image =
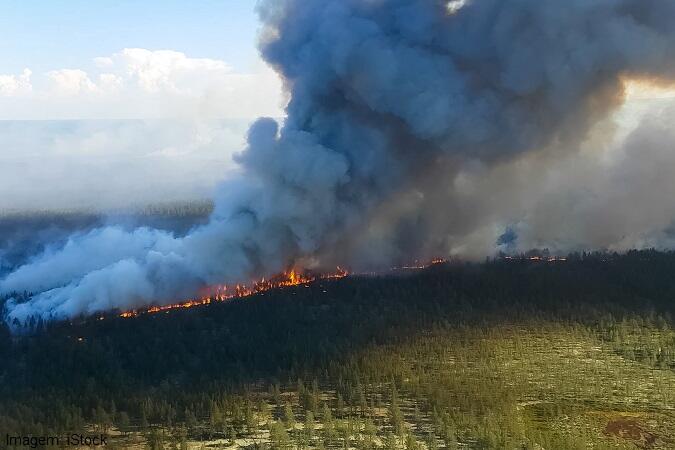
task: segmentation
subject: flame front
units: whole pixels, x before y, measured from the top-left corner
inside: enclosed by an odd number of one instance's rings
[[[126,318],[131,318],[143,314],[154,314],[179,309],[183,309],[206,305],[216,302],[223,302],[228,300],[247,297],[276,288],[294,286],[306,284],[319,280],[334,279],[345,278],[349,273],[338,266],[336,272],[318,275],[307,273],[302,273],[294,269],[272,278],[268,280],[264,279],[253,283],[249,285],[238,284],[233,286],[223,285],[212,286],[205,289],[203,294],[200,298],[187,300],[183,302],[161,306],[153,306],[143,310],[134,310],[121,313],[119,317]]]
[[[145,314],[154,314],[179,309],[183,309],[206,305],[216,302],[224,302],[228,300],[247,297],[273,289],[307,284],[319,280],[340,279],[350,274],[338,266],[335,272],[322,274],[306,273],[293,269],[268,280],[264,278],[249,285],[238,284],[233,286],[223,285],[218,285],[205,288],[200,298],[163,306],[153,306],[146,309],[127,311],[120,314],[121,318],[130,318]],[[442,258],[436,258],[426,263],[417,262],[413,264],[396,267],[392,267],[390,271],[405,270],[423,270],[435,265],[444,264],[449,261]],[[549,262],[565,262],[567,258],[554,256],[550,257],[534,256],[524,257],[504,256],[503,259],[508,261],[515,260],[523,260]]]

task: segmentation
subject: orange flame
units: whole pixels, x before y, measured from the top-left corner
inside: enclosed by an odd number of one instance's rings
[[[531,256],[527,257],[521,256],[503,256],[502,259],[509,261],[520,261],[524,260],[536,262],[567,262],[567,257],[553,256],[546,257],[538,256]]]
[[[234,286],[219,285],[206,288],[202,297],[198,299],[192,299],[179,303],[161,306],[152,306],[143,310],[134,310],[121,313],[119,317],[126,318],[136,317],[142,314],[154,314],[162,312],[166,312],[177,309],[184,309],[199,306],[207,305],[213,302],[224,302],[228,300],[247,297],[273,289],[307,284],[318,280],[335,279],[343,278],[347,276],[348,272],[338,266],[336,272],[318,275],[307,273],[300,273],[294,269],[272,278],[268,280],[263,279],[253,283],[250,286],[238,284]]]
[[[442,258],[435,258],[428,262],[421,262],[416,260],[413,264],[411,264],[400,266],[395,266],[391,268],[392,271],[403,270],[422,270],[427,269],[433,266],[444,264],[449,262],[449,260]]]
[[[249,285],[238,284],[233,286],[223,285],[212,286],[205,289],[201,297],[173,304],[161,306],[152,306],[146,309],[126,311],[119,315],[123,318],[130,318],[145,314],[154,314],[179,309],[184,309],[211,304],[217,302],[223,302],[233,299],[243,298],[274,289],[308,284],[320,280],[340,279],[350,275],[347,271],[338,266],[335,272],[322,274],[304,273],[293,269],[268,280],[264,278]],[[390,268],[394,272],[400,270],[423,270],[435,265],[444,264],[449,261],[439,257],[425,263],[417,261],[412,264]],[[563,262],[568,260],[564,257],[551,257],[531,256],[527,257],[503,256],[504,260],[527,260],[535,262]],[[103,320],[102,316],[99,320]]]

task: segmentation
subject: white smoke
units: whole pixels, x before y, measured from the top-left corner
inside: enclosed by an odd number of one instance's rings
[[[0,121],[0,207],[0,211],[90,209],[99,211],[167,201],[183,201],[208,198],[227,172],[236,170],[231,157],[244,146],[246,130],[250,120],[224,120],[204,119],[192,120],[91,120],[65,121]]]
[[[260,9],[265,26],[261,48],[264,58],[283,76],[291,98],[283,128],[271,119],[261,119],[250,128],[247,147],[237,158],[242,175],[221,185],[210,222],[181,238],[154,230],[100,230],[72,237],[63,249],[50,249],[0,282],[0,292],[27,291],[36,293],[27,303],[9,302],[7,319],[21,321],[32,315],[58,319],[110,309],[167,302],[193,294],[200,286],[268,276],[303,258],[341,259],[355,265],[378,263],[437,252],[468,254],[493,252],[499,226],[513,224],[522,243],[560,243],[560,248],[601,242],[583,220],[556,227],[537,222],[568,213],[581,217],[594,216],[604,230],[617,220],[622,224],[603,234],[606,246],[640,245],[665,230],[673,210],[657,214],[645,207],[637,211],[646,217],[640,221],[615,209],[650,194],[638,180],[667,161],[671,153],[659,143],[634,134],[624,150],[629,161],[644,143],[650,163],[610,162],[611,174],[596,182],[591,168],[578,174],[586,189],[569,192],[570,184],[561,183],[547,167],[568,165],[591,140],[595,125],[623,102],[623,80],[628,77],[671,78],[675,73],[675,2],[659,0],[514,0],[473,0],[449,13],[447,2],[423,0],[280,0],[264,2]],[[517,182],[523,165],[544,170],[542,196],[532,195]],[[659,175],[654,185],[669,190],[668,176]],[[556,181],[566,192],[557,198]],[[586,202],[584,194],[601,200]]]

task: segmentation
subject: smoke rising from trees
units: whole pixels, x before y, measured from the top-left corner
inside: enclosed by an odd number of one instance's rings
[[[125,309],[189,297],[204,285],[244,281],[274,274],[297,262],[307,265],[340,263],[356,267],[385,266],[397,260],[450,255],[477,256],[495,253],[506,226],[515,230],[517,246],[544,245],[562,250],[579,247],[619,248],[665,242],[675,211],[672,198],[673,135],[657,125],[638,129],[620,145],[603,126],[624,100],[625,80],[638,78],[666,82],[675,76],[675,2],[659,0],[574,0],[566,2],[551,0],[472,0],[449,8],[447,2],[422,0],[267,0],[259,6],[264,28],[261,38],[262,56],[283,76],[290,98],[283,126],[271,119],[260,119],[249,129],[246,147],[237,158],[241,173],[220,185],[210,222],[181,237],[148,227],[129,231],[111,227],[72,236],[63,247],[48,249],[0,281],[0,292],[27,291],[36,293],[27,303],[7,302],[7,318],[22,320],[32,315],[58,319],[112,309]],[[615,145],[611,158],[601,156]]]

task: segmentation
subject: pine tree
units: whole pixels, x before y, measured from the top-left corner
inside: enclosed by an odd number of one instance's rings
[[[407,432],[405,438],[405,450],[419,450],[419,445],[416,440],[412,432]]]
[[[129,431],[128,428],[130,424],[130,419],[126,411],[122,411],[118,413],[117,418],[117,428],[121,431],[126,435],[127,435]]]
[[[403,415],[400,409],[398,402],[398,394],[394,386],[391,393],[391,401],[388,410],[388,416],[391,424],[394,430],[397,435],[401,435],[404,428],[404,424]]]
[[[341,394],[339,392],[337,395],[337,401],[336,410],[337,416],[341,418],[344,417],[344,411],[345,405],[344,400]]]
[[[295,420],[294,413],[292,407],[290,403],[286,403],[284,406],[283,419],[287,429],[294,429],[295,427]]]
[[[289,435],[284,425],[280,423],[275,421],[270,426],[270,445],[273,450],[283,450],[287,449],[291,447],[291,440]]]
[[[311,440],[313,436],[314,428],[314,416],[312,412],[308,411],[306,415],[304,426],[305,435],[306,435],[308,441],[312,441]]]

